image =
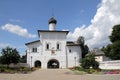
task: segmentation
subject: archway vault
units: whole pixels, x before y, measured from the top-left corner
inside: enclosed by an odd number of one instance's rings
[[[37,60],[36,60],[34,64],[35,67],[41,68],[41,61]]]
[[[51,69],[49,68],[54,69],[59,68],[60,63],[59,62],[58,60],[54,59],[50,59],[47,64],[47,68]]]

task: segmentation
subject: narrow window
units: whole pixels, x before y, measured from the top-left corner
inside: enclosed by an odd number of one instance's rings
[[[60,47],[59,44],[57,44],[57,48],[59,51]]]
[[[61,49],[61,44],[58,42],[56,45],[56,49],[59,50]]]
[[[34,48],[32,48],[32,52],[34,52]]]
[[[46,47],[46,49],[49,50],[49,44],[47,42]]]
[[[36,50],[33,51],[37,52],[37,48],[33,48]]]
[[[71,53],[71,49],[69,49],[69,53]]]
[[[37,52],[37,48],[32,48],[32,52]]]

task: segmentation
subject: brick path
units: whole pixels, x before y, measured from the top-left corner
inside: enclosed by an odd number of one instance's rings
[[[94,75],[90,74],[89,76],[89,74],[85,75],[77,75],[73,74],[73,72],[67,69],[40,69],[36,71],[28,74],[0,74],[0,80],[120,80],[120,74],[114,75]]]

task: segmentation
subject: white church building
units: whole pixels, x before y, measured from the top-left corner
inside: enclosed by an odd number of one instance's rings
[[[65,31],[55,30],[55,29],[57,22],[54,18],[53,16],[49,21],[48,24],[49,22],[49,30],[38,30],[38,32],[39,40],[33,41],[25,44],[27,47],[27,64],[29,64],[31,68],[32,67],[40,67],[45,69],[50,68],[68,68],[76,66],[79,66],[79,62],[81,58],[82,54],[81,52],[81,48],[79,44],[75,42],[69,41],[68,42],[66,37],[69,32],[70,31]]]

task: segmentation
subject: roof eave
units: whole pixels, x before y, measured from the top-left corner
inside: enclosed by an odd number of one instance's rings
[[[27,45],[34,43],[39,42],[41,41],[39,40],[35,40],[37,41],[34,41],[30,42],[24,44]]]

